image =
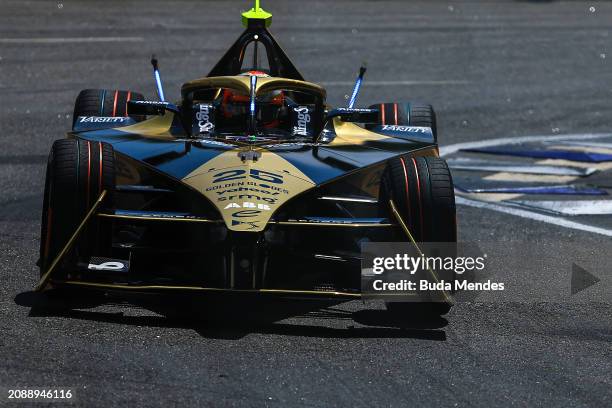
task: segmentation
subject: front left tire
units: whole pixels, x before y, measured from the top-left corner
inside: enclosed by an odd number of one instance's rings
[[[47,270],[53,261],[64,247],[103,190],[111,193],[115,186],[115,169],[113,148],[110,144],[77,139],[65,139],[54,141],[48,158],[42,211],[39,266],[41,275]],[[92,233],[97,229],[97,223],[93,220],[83,233],[76,248],[77,252],[84,253],[90,252],[100,241],[99,234]]]

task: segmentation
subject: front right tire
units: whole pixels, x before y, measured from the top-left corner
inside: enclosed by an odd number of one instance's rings
[[[381,180],[380,201],[380,206],[387,209],[389,200],[393,199],[400,214],[417,242],[457,242],[456,215],[454,189],[451,173],[445,160],[437,157],[418,157],[404,156],[390,160]]]
[[[436,242],[453,243],[457,241],[456,213],[453,183],[451,173],[444,159],[436,157],[418,157],[404,156],[390,160],[382,177],[380,190],[379,205],[384,214],[393,220],[393,215],[389,213],[389,200],[393,200],[402,219],[406,224],[416,242]],[[403,317],[425,316],[430,315],[443,315],[449,312],[452,305],[441,302],[389,302],[386,307],[390,313]],[[398,229],[395,239],[399,241],[409,241],[404,231]]]

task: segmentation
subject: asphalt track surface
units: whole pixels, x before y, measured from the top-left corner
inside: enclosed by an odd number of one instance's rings
[[[63,386],[75,388],[79,405],[296,406],[604,406],[612,405],[612,309],[609,301],[561,299],[556,301],[461,302],[443,319],[397,323],[388,319],[381,305],[292,303],[245,305],[183,302],[169,297],[159,305],[115,303],[63,312],[30,291],[37,280],[37,255],[44,166],[50,145],[69,128],[74,99],[81,88],[133,89],[155,96],[148,59],[153,51],[159,56],[167,97],[177,98],[180,83],[205,74],[241,31],[239,11],[247,6],[239,1],[64,1],[0,1],[0,351],[0,386],[14,388]],[[273,32],[307,78],[328,85],[331,103],[342,103],[360,63],[367,61],[369,72],[359,101],[366,103],[403,100],[429,101],[437,108],[441,145],[500,137],[610,132],[612,128],[611,4],[595,2],[267,1],[263,5],[274,13]],[[460,206],[458,214],[461,240],[551,242],[562,240],[593,246],[610,238],[481,209]],[[610,257],[600,256],[597,261],[612,274]],[[561,253],[556,255],[571,262],[572,253]],[[0,404],[9,404],[3,394]]]

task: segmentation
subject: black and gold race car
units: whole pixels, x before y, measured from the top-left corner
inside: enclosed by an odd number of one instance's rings
[[[456,242],[456,225],[453,186],[447,165],[438,155],[435,113],[430,105],[411,103],[383,103],[360,109],[352,108],[365,70],[361,71],[349,107],[329,107],[325,88],[305,80],[267,29],[272,16],[257,7],[242,15],[245,30],[207,76],[183,84],[179,103],[165,102],[156,60],[152,60],[160,100],[146,100],[141,93],[132,91],[89,89],[81,91],[75,103],[72,131],[52,145],[47,167],[41,230],[39,291],[53,287],[83,287],[99,290],[237,292],[296,296],[360,298],[360,246],[365,242],[407,241]]]

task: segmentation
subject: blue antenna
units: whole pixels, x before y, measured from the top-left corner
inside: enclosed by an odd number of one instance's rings
[[[359,75],[356,81],[349,104],[348,108],[353,108],[357,98],[364,76],[365,73],[367,69],[364,64],[360,69]]]
[[[151,59],[151,63],[153,67],[154,75],[155,78],[158,95],[160,101],[164,102],[165,100],[162,84],[161,80],[158,66],[158,62],[155,55],[153,54]]]

